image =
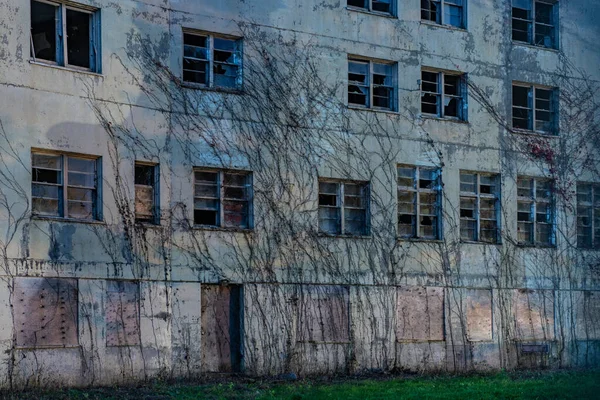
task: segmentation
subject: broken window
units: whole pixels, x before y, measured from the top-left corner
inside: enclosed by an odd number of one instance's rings
[[[549,0],[545,1],[523,0],[512,0],[512,35],[513,41],[523,42],[538,46],[549,48],[557,48],[556,31],[558,8],[557,1]]]
[[[369,11],[389,14],[393,14],[393,8],[395,5],[395,0],[348,0],[347,3],[348,6],[363,9]]]
[[[78,345],[78,299],[77,280],[60,278],[38,278],[20,277],[14,279],[14,320],[16,336],[16,346],[29,348],[50,347],[70,347]]]
[[[448,25],[464,29],[465,25],[464,17],[465,17],[464,7],[467,0],[421,0],[421,19],[443,25]]]
[[[398,236],[405,238],[440,239],[441,235],[440,225],[441,197],[441,172],[438,168],[419,167],[399,165],[397,169],[398,173]]]
[[[303,342],[332,343],[344,343],[349,342],[349,288],[344,286],[328,286],[313,285],[309,286],[301,286],[302,290],[301,294],[300,309],[298,313],[299,317],[297,328],[298,341]]]
[[[100,50],[99,46],[100,34],[100,19],[98,10],[87,6],[72,6],[72,3],[64,4],[59,1],[41,1],[31,0],[31,37],[30,41],[32,58],[37,61],[41,60],[59,65],[80,68],[100,73]]]
[[[452,74],[442,72],[422,70],[421,93],[421,113],[433,115],[442,118],[448,118],[453,119],[466,120],[466,79],[464,75]]]
[[[98,184],[97,173],[100,158],[90,158],[52,153],[32,152],[32,212],[37,215],[44,216],[61,217],[88,220],[100,219],[100,214],[98,210]]]
[[[212,226],[217,227],[251,229],[251,201],[252,193],[251,174],[247,172],[237,171],[195,170],[194,219],[194,225]]]
[[[230,88],[241,89],[241,40],[237,39],[221,37],[210,34],[200,34],[188,32],[184,32],[183,81],[188,82],[195,83],[210,87]]]
[[[517,129],[530,130],[543,133],[552,134],[556,132],[555,119],[555,94],[553,89],[529,85],[513,84],[512,88],[513,106],[513,128]]]
[[[518,242],[521,244],[532,245],[549,246],[553,244],[553,226],[554,222],[553,207],[552,180],[520,177],[517,180],[517,198]]]
[[[158,169],[157,165],[146,164],[142,163],[135,163],[135,214],[136,220],[154,223],[158,223],[159,215]]]
[[[583,248],[589,248],[600,249],[600,184],[584,183],[577,183],[577,239],[578,247]]]
[[[500,198],[499,175],[467,172],[460,172],[460,227],[461,239],[467,241],[475,241],[491,243],[498,243],[500,238],[499,219],[499,199]]]
[[[137,283],[122,281],[108,281],[107,299],[105,312],[106,318],[106,346],[134,346],[140,344],[139,302],[138,287]]]
[[[319,230],[324,233],[333,234],[358,235],[366,235],[368,231],[367,222],[368,198],[368,184],[364,183],[333,181],[319,181]]]
[[[395,66],[390,63],[385,63],[356,59],[348,59],[348,103],[351,105],[381,109],[394,110],[395,106],[395,85],[394,74]]]

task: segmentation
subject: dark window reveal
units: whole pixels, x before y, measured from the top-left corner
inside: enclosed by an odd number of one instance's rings
[[[394,64],[382,63],[366,60],[348,59],[348,104],[365,107],[391,110],[395,110],[395,97]]]
[[[557,48],[556,31],[558,8],[557,1],[551,0],[544,1],[524,0],[512,0],[512,37],[513,41],[528,43],[537,46],[549,48]]]
[[[421,113],[434,115],[443,118],[466,120],[466,78],[464,74],[450,74],[441,72],[422,70],[421,93]]]
[[[236,88],[241,88],[241,40],[226,38],[205,34],[197,34],[184,32],[183,80],[187,82],[197,83],[209,87]]]
[[[100,72],[100,19],[98,10],[91,10],[84,6],[80,9],[76,8],[69,3],[68,7],[60,1],[55,4],[31,0],[31,53],[34,60],[42,60],[60,65],[81,68],[95,72]]]
[[[62,217],[90,220],[99,219],[98,204],[98,173],[99,159],[70,156],[59,154],[32,152],[32,211],[35,215]]]
[[[365,235],[368,233],[368,184],[364,183],[332,181],[319,181],[319,231],[330,234]]]
[[[249,172],[235,171],[196,170],[194,174],[195,178],[194,211],[194,224],[199,225],[232,228],[238,228],[247,229],[251,228],[251,199],[252,193],[251,176]]]

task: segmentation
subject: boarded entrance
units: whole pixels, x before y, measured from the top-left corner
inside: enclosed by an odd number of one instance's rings
[[[242,315],[241,310],[241,286],[235,285],[202,285],[201,294],[202,353],[202,364],[204,372],[239,372],[241,368],[242,353],[241,348]]]

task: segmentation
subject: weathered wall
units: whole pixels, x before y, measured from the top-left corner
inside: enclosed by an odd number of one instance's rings
[[[0,0],[0,248],[1,260],[0,319],[0,377],[2,386],[111,384],[162,376],[196,376],[202,373],[240,371],[250,374],[319,374],[400,369],[423,371],[590,365],[600,361],[600,261],[597,252],[576,250],[575,195],[563,196],[557,202],[557,235],[555,248],[516,247],[516,175],[553,176],[552,165],[532,159],[489,110],[509,118],[512,80],[556,86],[556,82],[600,82],[599,5],[587,0],[560,1],[560,51],[513,44],[510,39],[510,1],[469,0],[467,30],[453,29],[420,22],[419,0],[399,1],[397,19],[346,10],[344,0],[199,2],[158,0],[80,0],[102,10],[102,75],[31,63],[29,48],[29,1]],[[276,118],[283,113],[238,95],[173,86],[155,87],[146,53],[180,77],[183,27],[245,37],[244,62],[261,58],[264,47],[284,60],[311,67],[318,80],[297,96],[291,88],[278,99],[292,110],[320,86],[336,96],[318,105],[318,112]],[[102,157],[102,221],[88,223],[31,216],[31,148],[65,151]],[[193,168],[207,166],[253,170],[255,229],[251,232],[193,229]],[[396,163],[443,167],[443,240],[433,242],[396,240],[396,168]],[[317,235],[317,176],[371,182],[371,234],[364,238],[330,238]],[[502,245],[459,242],[459,170],[501,173]],[[335,108],[336,101],[346,105],[347,54],[398,62],[398,113]],[[469,123],[421,117],[419,83],[422,66],[468,73],[469,83],[485,94],[485,104],[469,96]],[[133,172],[135,159],[160,163],[161,225],[135,225],[131,215],[134,195]],[[60,297],[43,309],[42,288],[70,284],[75,313],[65,320],[65,335],[52,342],[37,339],[45,318],[59,317]],[[563,186],[573,188],[575,180],[600,181],[597,166],[573,164]],[[569,131],[549,146],[569,154]],[[244,80],[277,84],[248,67]],[[294,118],[298,125],[269,125]],[[266,150],[245,140],[258,137]],[[299,143],[301,132],[312,138]],[[270,130],[269,138],[257,133]]]

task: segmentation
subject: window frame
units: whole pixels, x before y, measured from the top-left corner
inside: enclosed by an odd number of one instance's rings
[[[467,74],[465,73],[427,68],[422,68],[420,81],[421,104],[420,111],[422,116],[458,121],[468,122]],[[436,83],[438,87],[438,92],[429,92],[423,90],[423,72],[436,74]],[[426,113],[422,111],[423,100],[424,94],[432,95],[436,97],[437,101],[436,105],[437,109],[437,114]],[[445,86],[446,76],[453,76],[458,78],[458,85],[459,95],[452,95],[446,94],[446,90]],[[459,101],[457,116],[449,116],[445,115],[445,98],[456,99]]]
[[[421,0],[420,12],[421,10],[421,21],[429,24],[433,24],[446,27],[451,27],[455,29],[467,30],[467,0],[461,0],[461,5],[459,6],[451,2],[456,0],[428,0],[432,3],[439,3],[440,8],[438,12],[439,17],[434,21],[429,18],[423,18],[423,10],[431,14],[431,8],[425,10]],[[448,3],[450,7],[451,6],[457,7],[462,10],[461,15],[461,22],[460,26],[455,25],[446,23],[444,19],[445,8]]]
[[[366,7],[361,7],[348,4],[348,0],[346,0],[346,5],[348,9],[355,11],[366,12],[383,16],[390,16],[395,17],[397,10],[397,0],[390,0],[389,5],[390,3],[390,12],[384,12],[373,9],[373,2],[377,2],[377,0],[361,0],[366,3]]]
[[[187,28],[182,28],[182,35],[181,82],[185,85],[199,88],[238,92],[243,91],[243,38],[236,36],[198,30]],[[214,67],[215,63],[214,56],[214,39],[216,38],[233,41],[234,43],[234,49],[233,53],[237,53],[239,60],[239,64],[227,64],[237,66],[237,72],[235,82],[235,87],[215,85],[214,80]],[[207,77],[208,83],[203,83],[186,80],[184,76],[185,70],[185,58],[190,58],[207,63]],[[206,41],[207,45],[206,49],[208,58],[205,60],[185,56],[185,35],[191,35],[195,36],[206,37]]]
[[[514,0],[511,0],[511,39],[513,43],[525,44],[541,48],[558,50],[559,46],[559,0],[526,0],[530,5],[530,19],[516,18],[513,15],[513,9],[518,7],[514,7]],[[536,25],[543,25],[549,27],[551,27],[553,32],[552,45],[548,46],[536,43]],[[542,3],[552,7],[552,14],[553,24],[549,24],[538,22],[536,20],[536,7],[538,3]],[[517,20],[529,24],[527,33],[528,39],[527,41],[517,40],[514,37],[514,20]]]
[[[475,199],[474,216],[469,218],[459,215],[459,219],[461,223],[459,227],[460,242],[491,244],[498,245],[502,244],[501,235],[501,183],[500,174],[496,173],[469,171],[470,170],[459,170],[459,214],[463,211],[461,204],[463,198]],[[481,239],[481,202],[482,198],[488,200],[494,199],[495,215],[495,219],[489,219],[487,218],[483,220],[490,221],[494,220],[496,223],[496,229],[495,241],[486,241]],[[464,174],[476,175],[476,192],[464,192],[460,187],[462,183],[460,175]],[[469,220],[475,220],[475,240],[463,238],[462,229],[462,222],[464,219]],[[488,194],[486,193],[481,193],[481,176],[487,176],[495,178],[496,192]]]
[[[30,58],[33,62],[58,66],[70,69],[101,74],[101,22],[100,9],[83,4],[74,3],[65,1],[35,0],[30,0]],[[31,5],[34,1],[40,3],[51,5],[55,7],[55,20],[56,24],[55,29],[55,44],[56,48],[55,61],[36,57],[33,37],[31,33],[33,26],[31,26],[32,9]],[[68,43],[67,26],[67,10],[71,10],[89,15],[89,68],[75,65],[68,62],[68,51],[69,47]]]
[[[318,211],[322,208],[334,208],[339,209],[339,219],[338,223],[339,231],[334,233],[326,231],[321,228],[321,219],[318,215],[318,232],[322,235],[333,236],[356,237],[363,237],[370,236],[370,192],[370,182],[366,181],[346,180],[322,177],[318,179],[318,197],[317,201]],[[345,233],[345,209],[354,210],[364,210],[365,218],[363,230],[360,234]],[[345,204],[345,186],[348,184],[360,186],[362,198],[365,203],[364,208],[347,206]],[[320,198],[321,192],[320,185],[322,183],[335,184],[339,186],[336,194],[337,198],[336,205],[332,206],[320,205]]]
[[[398,237],[400,239],[438,240],[442,240],[442,173],[441,168],[433,166],[423,166],[403,164],[397,164],[397,177],[396,181],[397,191],[397,219],[401,216],[399,192],[404,191],[413,195],[413,204],[415,208],[414,213],[411,214],[415,219],[412,225],[412,232],[410,236],[400,234],[399,223],[397,223]],[[426,237],[420,235],[421,221],[420,223],[421,209],[420,193],[436,194],[435,208],[435,217],[437,220],[435,225],[436,233],[435,237]],[[432,170],[436,175],[436,182],[434,189],[419,188],[421,170]],[[398,183],[400,176],[398,172],[399,168],[409,168],[413,170],[413,187],[402,186]],[[408,213],[402,213],[402,215],[408,215]]]
[[[217,200],[217,220],[215,225],[195,223],[195,215],[192,215],[192,227],[200,229],[214,229],[227,230],[250,231],[254,230],[254,211],[253,202],[254,198],[253,181],[253,175],[252,171],[242,170],[222,169],[206,167],[194,167],[192,177],[193,185],[193,199],[194,203],[192,209],[194,214],[197,209],[195,205],[196,199],[205,200]],[[225,174],[244,175],[246,180],[244,186],[247,192],[247,198],[244,200],[247,204],[248,209],[247,216],[247,227],[237,226],[227,226],[224,224],[225,218],[224,219],[225,211],[223,205],[224,201],[232,201],[225,198],[225,189],[224,178]],[[196,178],[196,172],[217,173],[217,192],[219,197],[196,196],[194,187],[198,184]],[[198,210],[211,210],[207,208],[198,208]],[[234,201],[242,201],[235,198]]]
[[[348,68],[346,93],[347,99],[347,106],[350,108],[372,110],[378,111],[397,112],[398,100],[397,101],[398,91],[398,86],[397,69],[398,63],[393,61],[367,58],[359,56],[349,55],[347,59],[347,64]],[[368,86],[361,84],[356,81],[350,81],[349,78],[350,70],[349,65],[351,62],[355,63],[368,64],[368,73],[367,77]],[[373,83],[374,69],[374,64],[386,65],[391,68],[391,86],[381,85],[376,85]],[[368,87],[368,92],[367,104],[363,105],[356,103],[351,103],[349,97],[349,87],[352,82],[357,86]],[[388,87],[392,90],[389,98],[390,108],[375,106],[373,105],[374,91],[374,87]]]
[[[554,186],[552,179],[540,177],[522,176],[517,176],[517,243],[522,246],[543,247],[554,247],[556,244],[555,230],[556,226],[555,217],[556,219],[554,192],[553,190]],[[544,203],[549,207],[550,213],[550,222],[548,223],[538,221],[538,203]],[[530,239],[525,242],[520,240],[519,235],[519,222],[531,224]],[[549,225],[549,242],[538,242],[537,237],[538,225]],[[550,186],[550,193],[548,199],[540,199],[537,194],[538,186],[541,182],[547,182]],[[525,203],[529,204],[529,211],[530,221],[519,221],[519,203]],[[520,180],[530,180],[531,184],[529,188],[531,196],[520,196],[519,191],[522,187],[518,185]]]
[[[559,96],[557,88],[549,86],[513,81],[511,87],[511,126],[514,131],[525,133],[533,133],[548,136],[556,136],[559,134],[558,123],[558,112]],[[514,102],[514,86],[528,89],[528,107],[516,106]],[[538,112],[546,112],[550,114],[551,120],[550,119],[551,128],[549,131],[536,129],[537,115]],[[514,118],[515,120],[515,109],[527,110],[528,114],[528,129],[515,127]],[[550,91],[550,107],[548,110],[537,108],[537,90]]]
[[[597,205],[595,203],[595,195],[600,199],[600,187],[600,183],[590,182],[576,182],[576,224],[577,244],[577,248],[583,250],[600,250],[600,237],[596,238],[595,231],[600,230],[600,226],[596,226],[595,219],[595,213],[600,214],[600,200]],[[580,238],[579,230],[580,226],[580,220],[582,217],[580,214],[580,208],[585,208],[591,215],[589,228],[590,230],[590,243],[587,247]],[[579,194],[581,186],[590,186],[590,202],[581,202]]]
[[[72,221],[87,222],[100,222],[103,220],[102,209],[103,205],[102,200],[102,157],[93,155],[64,152],[33,148],[31,151],[31,183],[32,187],[31,198],[32,199],[31,208],[32,215],[36,218],[57,219]],[[92,218],[76,218],[68,216],[68,187],[82,188],[95,191],[95,194],[92,198]],[[34,181],[34,168],[39,169],[33,165],[33,155],[36,154],[60,157],[60,170],[55,170],[60,172],[60,184],[52,184],[44,182]],[[94,161],[94,181],[95,185],[94,188],[90,188],[82,186],[69,186],[68,172],[69,174],[68,163],[69,158],[81,159]],[[39,214],[34,211],[33,203],[33,199],[38,197],[33,195],[33,185],[58,186],[59,194],[57,199],[58,203],[58,215]]]
[[[134,163],[134,185],[135,190],[134,197],[134,208],[135,220],[136,222],[147,223],[154,225],[160,224],[160,169],[159,165],[160,164],[136,160]],[[139,217],[137,212],[135,209],[135,204],[137,204],[137,190],[138,186],[151,187],[153,192],[152,197],[152,216],[149,218],[145,218]],[[150,186],[135,183],[135,178],[136,174],[135,169],[139,166],[148,167],[152,167],[152,185]]]

